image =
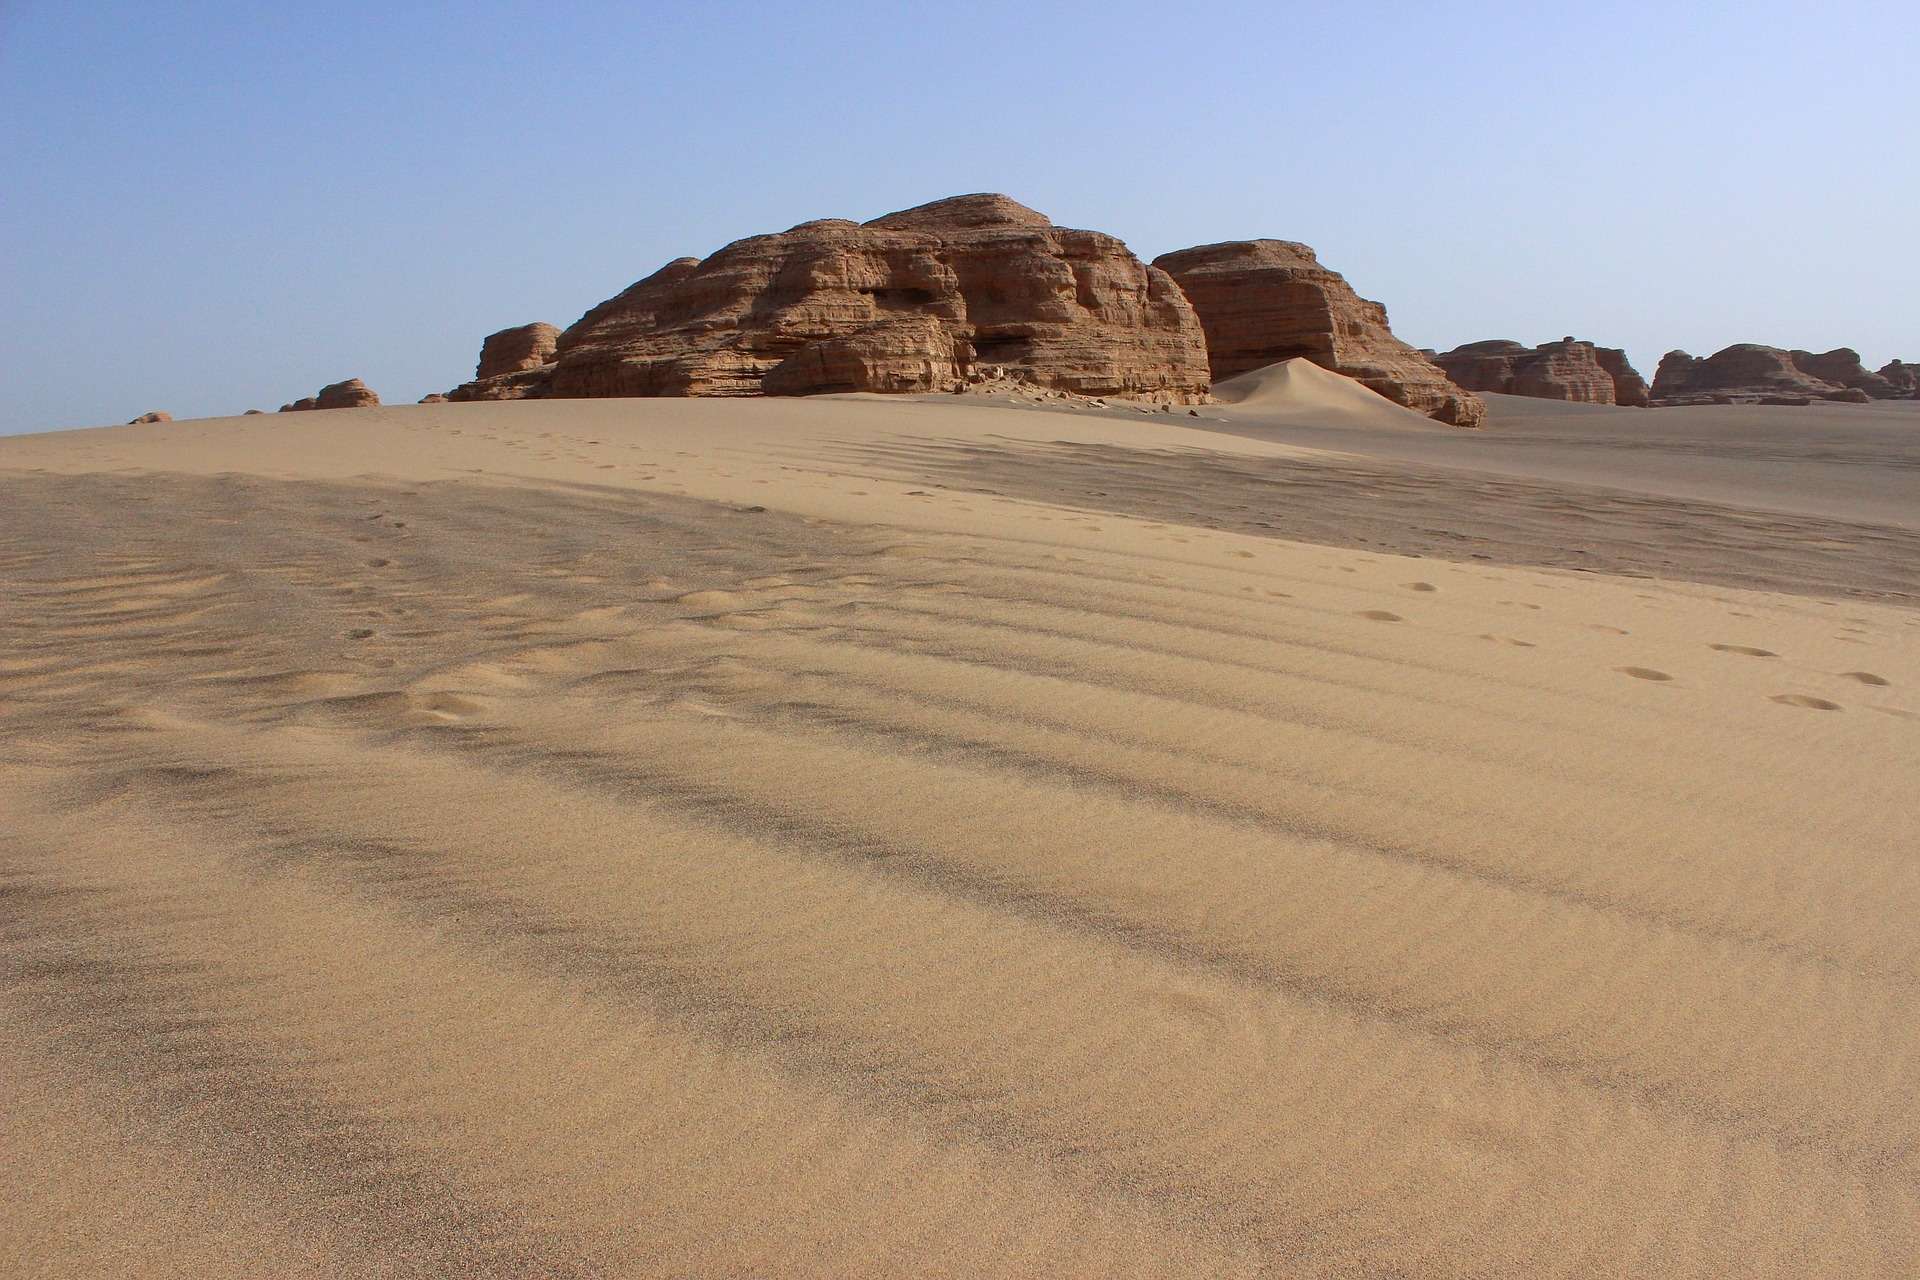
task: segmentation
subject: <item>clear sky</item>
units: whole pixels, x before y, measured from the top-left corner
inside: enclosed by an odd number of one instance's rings
[[[1648,376],[1662,351],[1752,341],[1920,360],[1920,28],[1910,3],[1570,4],[1049,3],[566,3],[64,3],[0,0],[0,305],[5,323],[0,432],[119,422],[154,407],[185,417],[268,409],[351,375],[401,403],[469,378],[483,334],[532,319],[564,324],[669,259],[825,215],[863,219],[953,193],[1000,190],[1066,224],[1119,234],[1143,257],[1200,242],[1264,236],[1307,241],[1423,347],[1505,336],[1535,343],[1570,333],[1627,348]]]

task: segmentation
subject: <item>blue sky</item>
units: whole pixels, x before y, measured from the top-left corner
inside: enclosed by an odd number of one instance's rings
[[[1420,346],[1574,334],[1625,347],[1649,376],[1662,351],[1752,341],[1920,360],[1920,164],[1920,29],[1908,5],[1282,4],[1264,3],[684,4],[62,4],[0,0],[0,287],[7,336],[0,432],[119,422],[154,407],[185,417],[274,408],[331,380],[360,375],[389,401],[409,401],[469,377],[482,335],[536,318],[563,324],[671,258],[824,215],[866,218],[952,193],[1001,190],[1067,224],[1116,233],[1144,257],[1203,241],[1262,236],[1303,240],[1390,311],[1397,333]]]

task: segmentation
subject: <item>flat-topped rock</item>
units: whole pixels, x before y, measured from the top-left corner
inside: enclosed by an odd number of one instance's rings
[[[1208,244],[1160,256],[1153,265],[1170,273],[1191,302],[1205,332],[1211,375],[1217,383],[1254,369],[1301,357],[1355,380],[1396,403],[1447,423],[1477,427],[1486,415],[1480,399],[1454,384],[1436,364],[1392,334],[1383,305],[1360,297],[1339,274],[1323,266],[1309,246],[1275,239]]]

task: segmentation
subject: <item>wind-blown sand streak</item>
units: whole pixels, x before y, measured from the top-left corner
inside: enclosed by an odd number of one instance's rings
[[[0,449],[0,1141],[31,1156],[0,1214],[0,1272],[27,1275],[1127,1274],[1897,1276],[1920,1266],[1920,823],[1908,791],[1920,751],[1920,613],[1883,600],[1830,601],[1822,556],[1787,557],[1776,592],[1295,543],[1224,521],[1269,470],[1331,468],[1291,500],[1357,503],[1352,463],[1270,442],[1110,416],[844,401],[710,406],[596,402],[387,410],[18,439]],[[1534,493],[1492,487],[1454,523],[1465,538],[1549,528]],[[1111,476],[1138,449],[1170,460],[1150,506]],[[1623,503],[1607,537],[1654,547],[1679,498],[1645,520]],[[1458,480],[1406,464],[1395,483],[1438,511]],[[1860,590],[1901,573],[1854,553]]]

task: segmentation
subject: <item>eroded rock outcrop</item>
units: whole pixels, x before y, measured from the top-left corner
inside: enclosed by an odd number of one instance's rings
[[[537,322],[501,330],[484,338],[474,379],[450,391],[443,399],[455,401],[536,399],[549,391],[555,350],[562,331],[551,324]]]
[[[1858,353],[1851,348],[1839,348],[1818,354],[1795,349],[1790,354],[1796,366],[1809,375],[1842,387],[1851,388],[1864,392],[1870,399],[1894,399],[1899,394],[1886,378],[1865,368]]]
[[[381,402],[378,396],[359,379],[355,378],[323,387],[315,398],[315,407],[322,410],[373,407],[379,406]]]
[[[1653,404],[1667,406],[1713,403],[1793,403],[1816,400],[1867,404],[1875,396],[1866,387],[1833,380],[1822,373],[1851,378],[1891,390],[1891,383],[1862,369],[1857,354],[1845,348],[1818,355],[1755,344],[1734,344],[1704,359],[1676,350],[1663,357],[1652,388]]]
[[[131,420],[128,425],[156,424],[173,421],[172,415],[165,411],[147,411]]]
[[[1616,404],[1628,407],[1648,407],[1651,395],[1649,385],[1645,379],[1631,364],[1624,349],[1595,347],[1596,359],[1613,379]]]
[[[1920,398],[1920,365],[1895,359],[1879,369],[1876,373],[1900,396],[1906,398]]]
[[[1495,340],[1473,343],[1434,356],[1435,363],[1459,386],[1470,391],[1510,394],[1581,403],[1644,406],[1649,398],[1647,384],[1632,367],[1622,349],[1608,349],[1570,336],[1532,348],[1511,340]]]
[[[1389,399],[1438,420],[1464,426],[1478,426],[1485,417],[1485,405],[1475,396],[1454,384],[1436,364],[1391,333],[1383,305],[1359,297],[1339,274],[1321,265],[1310,248],[1292,241],[1258,240],[1204,245],[1163,255],[1153,263],[1176,280],[1197,313],[1205,333],[1213,381],[1298,357],[1354,379]]]
[[[555,339],[550,360],[493,373],[483,350],[482,376],[448,394],[454,400],[539,397],[798,395],[832,392],[932,392],[1002,378],[1088,396],[1128,396],[1183,403],[1206,399],[1209,380],[1202,329],[1184,295],[1169,277],[1141,262],[1114,236],[1060,227],[1004,196],[981,194],[943,200],[862,223],[830,219],[736,242],[705,259],[680,258],[596,307]],[[537,343],[518,359],[537,358]]]
[[[289,404],[282,405],[278,412],[290,412],[329,409],[376,407],[381,404],[379,397],[361,379],[355,378],[325,386],[314,397],[304,397]]]

